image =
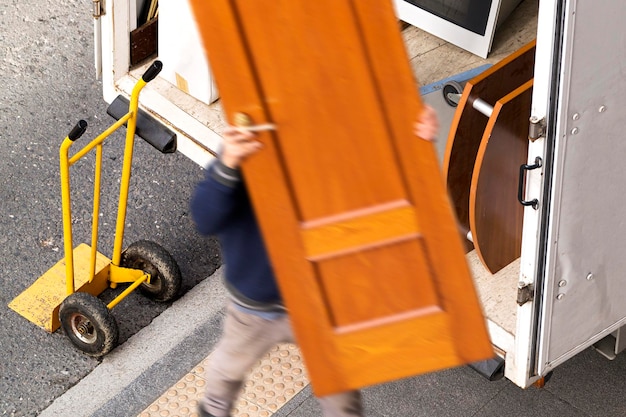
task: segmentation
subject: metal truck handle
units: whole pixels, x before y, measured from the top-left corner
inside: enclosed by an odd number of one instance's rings
[[[529,201],[524,200],[523,194],[525,181],[524,182],[525,175],[525,171],[533,170],[542,167],[542,160],[539,156],[535,158],[535,163],[531,165],[527,164],[522,164],[519,171],[518,194],[518,201],[524,206],[532,206],[536,211],[539,202],[537,198]]]

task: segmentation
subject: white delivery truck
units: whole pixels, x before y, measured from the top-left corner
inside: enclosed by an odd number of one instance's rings
[[[504,376],[522,388],[542,381],[555,367],[592,345],[611,359],[625,347],[626,301],[626,223],[620,218],[626,184],[622,176],[626,147],[621,125],[626,99],[626,3],[607,0],[539,0],[537,18],[536,49],[531,116],[529,123],[528,163],[520,180],[523,185],[524,210],[521,257],[493,275],[476,265],[472,266],[482,298],[486,297],[485,312],[493,345],[504,363]],[[220,133],[224,123],[217,94],[211,82],[208,68],[192,68],[202,74],[201,80],[189,79],[183,72],[191,67],[207,65],[197,56],[204,53],[197,39],[180,37],[177,29],[167,23],[166,13],[181,13],[182,2],[177,1],[173,11],[162,0],[159,9],[159,45],[172,44],[182,54],[196,54],[194,64],[184,64],[177,74],[157,78],[143,91],[141,107],[178,136],[178,150],[203,167],[212,161],[221,141]],[[142,0],[95,0],[96,67],[102,78],[104,99],[111,103],[119,94],[128,96],[134,84],[152,59],[131,66],[131,34],[137,31],[137,15],[147,7]]]

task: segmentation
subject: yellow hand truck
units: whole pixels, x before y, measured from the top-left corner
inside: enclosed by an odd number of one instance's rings
[[[119,112],[120,103],[126,103],[126,112],[118,117],[109,111],[118,121],[70,157],[69,149],[86,130],[88,124],[83,120],[79,121],[62,143],[60,149],[60,171],[62,196],[64,247],[65,257],[10,303],[9,307],[49,332],[54,332],[61,326],[72,343],[80,350],[91,356],[102,357],[117,345],[119,333],[116,321],[110,310],[137,288],[149,297],[157,301],[166,302],[173,300],[178,294],[182,280],[180,270],[174,258],[161,246],[154,242],[146,240],[137,241],[122,251],[123,240],[135,134],[144,126],[145,131],[154,130],[155,121],[138,109],[139,94],[148,82],[155,78],[162,69],[162,63],[155,60],[135,85],[129,102],[120,96],[115,101]],[[103,141],[123,125],[127,125],[114,244],[111,260],[97,251]],[[70,180],[70,167],[95,148],[95,164],[92,231],[91,247],[83,243],[73,249]],[[177,139],[172,133],[164,141],[142,137],[163,153],[175,152]],[[108,287],[114,288],[123,283],[131,284],[106,305],[98,296]]]

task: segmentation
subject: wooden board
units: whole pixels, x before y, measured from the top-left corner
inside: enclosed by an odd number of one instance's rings
[[[531,80],[496,102],[479,147],[470,188],[470,208],[469,219],[475,250],[482,262],[491,273],[495,273],[509,264],[520,256],[523,218],[523,207],[517,199],[520,165],[527,163],[528,147],[528,123],[531,108],[533,80]]]
[[[243,165],[244,174],[266,243],[316,395],[325,395],[488,358],[493,354],[438,165],[433,144],[415,137],[411,130],[421,105],[391,3],[379,0],[298,2],[282,0],[271,3],[254,0],[193,0],[193,6],[228,121],[241,111],[257,123],[274,123],[277,131],[258,134],[265,148]]]
[[[463,234],[470,230],[469,217],[469,201],[471,181],[477,154],[489,119],[472,107],[474,99],[480,99],[493,107],[497,101],[533,78],[535,47],[535,41],[533,41],[472,79],[467,82],[450,128],[445,152],[443,165],[444,175],[456,215]]]
[[[154,18],[131,32],[130,35],[130,64],[135,65],[157,53],[158,43],[158,18]]]

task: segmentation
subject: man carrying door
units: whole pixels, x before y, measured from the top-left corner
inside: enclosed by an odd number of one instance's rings
[[[283,304],[280,293],[239,167],[247,159],[262,150],[262,144],[255,139],[255,134],[245,129],[230,126],[223,133],[223,147],[220,157],[208,169],[206,179],[198,184],[191,201],[191,212],[199,232],[204,235],[217,235],[220,242],[225,265],[225,283],[230,299],[226,307],[226,317],[222,336],[213,353],[206,374],[207,386],[198,411],[201,417],[229,417],[233,405],[239,394],[246,374],[263,355],[278,343],[290,343],[295,341],[287,312]],[[324,417],[363,416],[360,394],[357,390],[318,398]],[[415,135],[426,140],[434,140],[438,130],[438,121],[435,110],[425,105],[414,128]]]

